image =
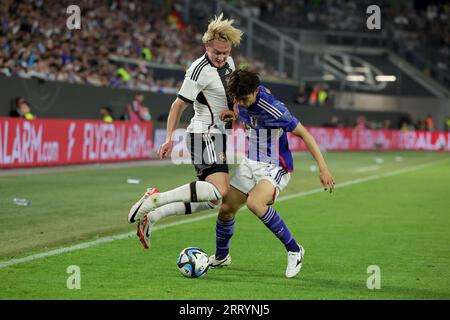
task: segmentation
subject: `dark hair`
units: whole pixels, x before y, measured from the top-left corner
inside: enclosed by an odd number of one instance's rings
[[[108,106],[104,106],[99,109],[107,111],[111,116],[112,112],[112,109]]]
[[[19,104],[24,103],[28,104],[30,107],[30,105],[26,99],[22,97],[18,96],[14,99],[14,102],[12,104],[12,108],[14,109],[20,106],[19,105]]]
[[[256,91],[256,90],[260,84],[260,80],[258,75],[256,72],[245,69],[238,69],[231,73],[228,78],[227,87],[227,93],[231,98],[235,99],[239,99],[250,94]]]

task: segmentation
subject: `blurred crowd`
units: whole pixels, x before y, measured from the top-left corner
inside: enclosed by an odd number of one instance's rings
[[[394,129],[398,129],[399,127],[392,123],[392,119],[385,119],[382,121],[372,119],[368,119],[363,115],[358,116],[356,119],[340,119],[338,116],[334,115],[329,119],[331,120],[322,124],[323,127],[340,128],[350,128],[358,130],[375,129],[383,129],[387,130]]]
[[[193,41],[184,41],[195,37],[194,32],[188,27],[181,33],[175,24],[169,22],[170,7],[164,7],[160,1],[140,2],[139,5],[126,1],[85,1],[82,6],[82,30],[69,31],[66,27],[66,8],[72,3],[68,1],[43,0],[21,1],[5,0],[0,3],[1,28],[0,37],[0,72],[7,75],[16,74],[22,77],[35,77],[45,79],[114,87],[135,87],[164,85],[155,82],[145,67],[141,66],[131,67],[116,65],[109,58],[112,54],[129,58],[148,59],[150,53],[152,62],[168,64],[181,64],[188,63],[198,51],[198,46],[193,45]],[[181,43],[189,54],[181,54]]]
[[[192,26],[184,23],[180,15],[182,0],[165,1],[161,0],[144,1],[98,0],[83,1],[81,8],[81,30],[70,30],[66,29],[67,8],[74,1],[66,0],[1,0],[0,5],[0,73],[8,76],[15,75],[26,78],[34,77],[44,79],[113,87],[172,93],[182,84],[174,78],[156,79],[146,62],[150,62],[159,65],[174,65],[186,68],[205,51],[201,41],[203,29],[200,33]],[[265,68],[262,64],[239,55],[237,63],[251,64],[255,68]],[[111,58],[113,56],[131,59],[136,63],[123,63]]]
[[[324,83],[317,83],[313,84],[309,83],[303,83],[299,86],[297,96],[294,102],[303,105],[309,105],[318,107],[325,106],[332,107],[333,103],[328,84]]]
[[[131,102],[125,105],[122,110],[118,110],[119,114],[115,114],[110,106],[104,105],[99,108],[99,120],[102,120],[106,122],[111,122],[117,120],[136,122],[147,122],[152,120],[149,106],[144,105],[145,97],[143,93],[137,93]],[[9,113],[9,117],[22,118],[28,120],[33,120],[37,118],[36,114],[32,110],[32,105],[26,98],[18,96],[11,101],[11,108]]]
[[[227,2],[239,7],[244,12],[273,26],[280,27],[311,29],[334,30],[356,30],[361,24],[361,17],[356,17],[355,13],[358,5],[357,1],[331,0],[324,1],[318,0],[300,0],[296,1],[288,0],[228,0]]]
[[[296,28],[335,31],[351,31],[360,32],[366,30],[366,8],[370,5],[375,4],[379,5],[382,12],[382,29],[386,29],[393,33],[396,40],[405,42],[408,50],[418,53],[437,66],[440,70],[449,71],[450,65],[450,1],[443,1],[397,0],[399,1],[383,0],[374,1],[368,0],[299,0],[295,1],[289,0],[228,0],[228,2],[241,8],[242,11],[263,21],[273,26],[289,28]]]
[[[400,130],[405,131],[412,131],[416,130],[421,131],[435,131],[436,127],[433,118],[430,113],[423,119],[418,119],[418,120],[414,122],[406,120],[402,122],[400,126]],[[444,130],[450,132],[450,114],[444,121]]]
[[[400,119],[399,123],[393,123],[392,119],[388,119],[380,120],[369,119],[365,116],[361,115],[354,119],[349,120],[349,119],[342,120],[337,115],[333,115],[328,122],[323,123],[322,126],[326,127],[341,128],[350,128],[358,130],[373,129],[377,129],[392,130],[390,129],[405,131],[435,131],[434,121],[431,115],[427,115],[426,119],[420,119],[413,123],[410,119]],[[445,131],[450,131],[450,116],[448,116],[445,123],[444,127]]]
[[[450,72],[450,2],[446,1],[437,1],[433,4],[420,3],[419,1],[409,2],[405,1],[401,6],[396,7],[397,10],[393,12],[391,24],[395,39],[401,40],[406,46],[408,51],[416,53],[423,57],[434,65],[440,70],[446,72]]]
[[[429,113],[425,119],[412,122],[409,118],[400,120],[398,124],[387,118],[382,121],[371,119],[367,119],[363,114],[354,119],[341,119],[336,115],[331,116],[330,120],[321,124],[322,127],[339,128],[350,128],[358,130],[373,129],[399,129],[403,131],[435,131],[435,125],[432,117]],[[151,121],[152,117],[150,111],[150,107],[144,103],[145,98],[143,93],[137,93],[131,101],[115,114],[110,106],[105,105],[99,108],[99,120],[106,122],[111,122],[117,120],[136,122],[144,122]],[[10,117],[22,118],[28,120],[32,120],[37,118],[36,114],[32,111],[32,105],[23,97],[16,97],[11,103]],[[450,133],[450,115],[448,115],[444,122],[444,130]],[[167,115],[163,115],[165,120]],[[158,121],[161,119],[152,119]]]
[[[0,73],[9,76],[14,74],[23,77],[35,77],[44,79],[122,88],[128,88],[158,92],[174,93],[180,85],[180,78],[156,78],[146,62],[162,65],[174,65],[185,68],[204,51],[201,41],[202,31],[182,21],[182,10],[183,0],[129,0],[87,0],[82,2],[82,30],[70,30],[66,29],[66,8],[73,3],[69,0],[1,0],[0,5]],[[403,39],[408,49],[421,54],[443,71],[448,71],[450,66],[450,5],[446,2],[425,5],[419,1],[393,1],[384,0],[378,1],[383,11],[383,27],[392,29],[395,37]],[[333,0],[228,0],[243,11],[273,26],[330,30],[361,31],[365,24],[365,8],[370,4],[369,0],[355,1]],[[258,71],[263,78],[284,79],[287,75],[279,73],[272,67],[235,51],[233,55],[237,65],[249,65]],[[123,63],[111,56],[133,59],[133,63]]]

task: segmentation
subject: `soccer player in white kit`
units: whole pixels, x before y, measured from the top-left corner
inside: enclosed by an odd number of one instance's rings
[[[304,249],[295,239],[279,214],[271,205],[275,202],[278,195],[288,183],[294,167],[293,159],[288,143],[287,132],[291,132],[302,139],[318,165],[319,169],[320,180],[325,190],[334,188],[334,179],[328,169],[325,161],[315,140],[297,119],[289,111],[284,104],[271,94],[269,90],[260,84],[259,76],[254,72],[247,70],[237,70],[230,75],[227,85],[228,95],[238,102],[239,118],[245,125],[247,140],[246,156],[236,170],[231,179],[231,190],[223,199],[216,226],[216,254],[210,257],[210,267],[217,267],[231,265],[231,258],[229,252],[229,244],[234,232],[235,216],[241,206],[245,204],[284,245],[288,254],[288,262],[286,270],[286,277],[291,278],[299,274],[303,261]]]
[[[232,47],[239,45],[243,33],[233,26],[233,20],[224,19],[222,13],[211,21],[202,39],[207,52],[191,64],[185,75],[185,79],[176,99],[172,104],[167,122],[167,133],[165,143],[160,147],[158,154],[161,159],[169,157],[173,148],[172,135],[179,123],[181,115],[189,104],[193,104],[195,113],[187,129],[186,140],[199,181],[192,182],[166,192],[160,192],[155,188],[149,188],[145,193],[131,208],[127,217],[130,223],[137,222],[138,237],[146,250],[150,244],[150,235],[152,227],[156,222],[165,217],[178,214],[189,214],[216,207],[222,198],[229,190],[229,183],[228,166],[226,160],[226,136],[227,122],[221,121],[221,116],[228,115],[229,120],[234,117],[233,104],[226,94],[226,84],[225,79],[235,68],[233,60],[230,55]]]

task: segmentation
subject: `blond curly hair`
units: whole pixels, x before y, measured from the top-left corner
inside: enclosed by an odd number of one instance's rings
[[[232,19],[223,19],[223,12],[219,16],[215,16],[209,23],[207,31],[204,34],[202,38],[202,42],[206,44],[213,40],[229,41],[234,46],[239,46],[243,33],[242,31],[238,29],[233,26],[234,20]]]

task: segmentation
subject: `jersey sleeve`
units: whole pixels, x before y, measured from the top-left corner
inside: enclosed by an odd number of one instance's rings
[[[290,132],[294,130],[300,121],[294,116],[290,112],[284,103],[283,103],[275,99],[271,101],[271,104],[265,103],[268,113],[270,116],[267,122],[268,126],[275,127],[281,128],[285,131]]]
[[[283,113],[282,117],[279,119],[280,123],[280,128],[282,128],[286,131],[288,132],[292,132],[297,126],[299,122],[299,120],[289,112],[290,111],[286,109],[285,113]]]
[[[187,71],[185,75],[185,78],[181,87],[177,95],[180,99],[188,103],[193,103],[199,93],[206,87],[207,83],[207,76],[206,78],[203,72],[198,75],[193,75],[193,70],[196,69],[191,66]]]

